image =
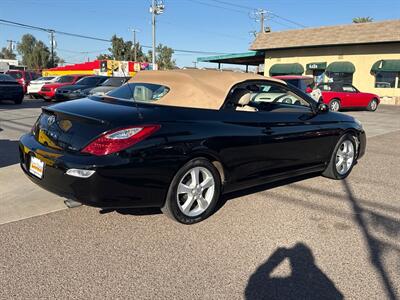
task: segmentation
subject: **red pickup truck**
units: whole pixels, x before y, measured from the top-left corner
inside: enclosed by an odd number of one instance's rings
[[[54,99],[57,88],[59,88],[66,85],[70,85],[73,84],[80,79],[88,75],[63,75],[65,76],[60,76],[55,82],[43,85],[41,89],[38,93],[44,100],[48,102]]]
[[[357,88],[350,84],[321,83],[318,86],[322,93],[322,100],[325,104],[329,105],[330,111],[338,111],[343,108],[365,108],[370,111],[375,111],[380,103],[380,97],[376,94],[360,92]]]

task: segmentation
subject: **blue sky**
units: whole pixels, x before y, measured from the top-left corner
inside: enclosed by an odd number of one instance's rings
[[[283,19],[287,19],[308,27],[313,27],[351,23],[352,17],[363,16],[372,16],[376,21],[400,18],[400,0],[271,0],[267,1],[255,0],[164,0],[166,8],[164,14],[158,17],[157,41],[176,49],[181,49],[224,53],[243,52],[247,51],[253,38],[250,32],[259,29],[259,24],[250,17],[250,8],[263,8],[283,18],[271,17],[270,24],[273,31],[296,29],[298,26]],[[129,40],[132,35],[128,28],[136,28],[140,30],[136,37],[144,45],[151,45],[151,27],[149,10],[150,0],[0,0],[0,18],[13,21],[62,31],[99,37],[108,39],[115,34]],[[108,43],[56,35],[58,54],[68,62],[81,62],[87,55],[93,60],[97,54],[107,52]],[[0,47],[6,46],[6,40],[20,40],[22,35],[29,32],[49,44],[49,39],[46,33],[8,26],[0,24]],[[179,66],[189,66],[199,56],[208,56],[204,54],[190,54],[177,52],[174,56]],[[85,54],[79,52],[90,52]]]

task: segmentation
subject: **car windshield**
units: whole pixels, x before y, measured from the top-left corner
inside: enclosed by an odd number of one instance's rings
[[[130,83],[122,86],[107,93],[107,96],[124,100],[136,101],[145,102],[152,102],[156,101],[160,99],[168,93],[170,89],[168,87],[161,85],[145,83]]]
[[[0,74],[0,81],[15,81],[15,79],[7,74]]]
[[[96,83],[100,80],[99,79],[98,77],[85,77],[81,79],[76,82],[77,85],[93,85],[98,84]]]
[[[113,77],[108,79],[101,84],[103,86],[109,86],[118,87],[122,85],[126,80],[125,78],[117,77]]]
[[[9,75],[15,79],[19,79],[23,78],[23,74],[19,72],[9,72],[8,75]]]

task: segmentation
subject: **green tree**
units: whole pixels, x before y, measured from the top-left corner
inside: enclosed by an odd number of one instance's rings
[[[118,37],[114,34],[111,39],[111,47],[107,50],[109,50],[110,54],[101,54],[97,56],[97,59],[104,60],[108,59],[112,59],[124,61],[134,61],[134,52],[133,43],[130,41],[124,41],[123,37]],[[142,62],[146,61],[146,57],[143,52],[142,47],[139,43],[136,43],[137,61]]]
[[[25,34],[22,38],[20,43],[18,44],[17,49],[22,57],[22,64],[26,66],[30,69],[42,69],[51,67],[51,54],[49,48],[41,41],[36,39],[33,35],[29,34]],[[58,54],[54,53],[54,60],[55,66],[62,61],[57,55]]]
[[[357,17],[352,19],[352,22],[355,23],[364,23],[373,22],[373,18],[368,16],[369,17]]]
[[[3,47],[0,52],[0,59],[16,59],[16,54],[14,53],[9,49],[5,47]]]
[[[173,49],[161,44],[159,44],[156,48],[156,61],[159,70],[163,70],[174,69],[176,66],[176,62],[172,57],[174,51]],[[148,52],[147,58],[150,63],[152,60],[152,52],[150,49]]]

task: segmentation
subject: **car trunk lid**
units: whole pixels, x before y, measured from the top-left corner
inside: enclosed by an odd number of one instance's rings
[[[101,134],[109,130],[114,129],[126,124],[127,121],[134,125],[137,118],[137,109],[134,107],[101,102],[88,99],[82,99],[55,105],[50,107],[42,108],[42,113],[33,128],[35,137],[38,142],[48,147],[58,150],[75,151],[79,151],[91,141]]]

